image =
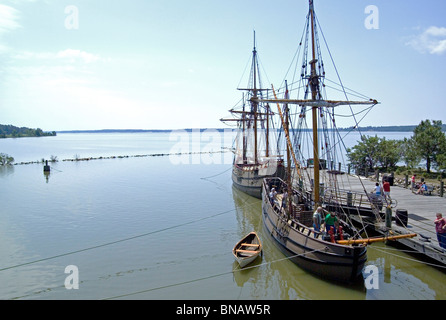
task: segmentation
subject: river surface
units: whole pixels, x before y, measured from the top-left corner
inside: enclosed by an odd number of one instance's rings
[[[353,286],[341,285],[326,281],[307,273],[286,259],[264,229],[261,217],[261,201],[233,189],[231,178],[232,153],[221,151],[232,146],[233,136],[211,131],[205,133],[184,131],[173,133],[91,133],[59,134],[55,137],[8,139],[0,139],[0,152],[14,156],[16,165],[0,167],[0,299],[50,300],[55,299],[313,299],[370,300],[412,299],[433,300],[446,299],[446,273],[443,269],[421,262],[411,255],[392,246],[374,244],[369,246],[367,266],[377,272],[364,275],[364,280]],[[258,231],[265,250],[249,269],[240,270],[230,251],[239,239],[252,230]],[[58,159],[50,164],[51,172],[44,175],[42,159]],[[387,139],[407,137],[410,133],[388,133]],[[83,159],[92,157],[89,161],[63,161],[67,159]]]

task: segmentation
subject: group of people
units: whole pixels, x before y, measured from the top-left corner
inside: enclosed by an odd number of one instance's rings
[[[336,212],[329,212],[324,218],[324,212],[323,208],[319,206],[316,210],[313,215],[313,227],[315,232],[313,237],[316,237],[321,232],[323,224],[325,226],[325,230],[328,234],[332,227],[337,230],[339,223]],[[446,218],[443,217],[441,213],[437,213],[435,221],[434,220],[439,245],[446,250]],[[390,194],[390,185],[387,186],[388,182],[384,181],[382,189],[386,196]],[[269,195],[272,202],[276,201],[275,199],[277,192],[273,187]],[[284,194],[282,199],[282,203],[281,207],[286,209],[286,205],[287,193],[284,189]],[[381,195],[381,188],[377,182],[373,192],[377,195]]]
[[[390,183],[386,180],[384,180],[383,183],[382,188],[378,182],[376,183],[372,192],[373,193],[378,196],[381,196],[382,194],[381,189],[383,192],[383,193],[386,197],[390,196]]]
[[[270,200],[272,204],[275,204],[279,205],[279,204],[276,198],[277,194],[277,192],[275,188],[273,187],[270,192],[269,195]],[[287,201],[288,197],[287,189],[283,189],[282,201],[280,207],[282,209],[286,209],[287,205]]]
[[[338,227],[338,219],[335,212],[329,213],[325,216],[323,214],[323,207],[318,207],[313,215],[313,227],[316,232],[314,236],[315,238],[320,233],[323,225],[325,225],[326,231],[328,233],[332,226],[336,231]],[[281,209],[286,209],[288,196],[286,189],[283,190],[282,202],[283,203],[279,204],[276,197],[277,193],[276,189],[273,187],[270,192],[269,195],[270,200],[273,204],[280,205]]]
[[[418,190],[414,193],[417,194],[423,194],[428,191],[427,185],[426,185],[425,181],[421,181],[421,183],[417,184],[416,181],[416,174],[415,174],[411,177],[411,181],[412,191],[413,193],[416,188]]]

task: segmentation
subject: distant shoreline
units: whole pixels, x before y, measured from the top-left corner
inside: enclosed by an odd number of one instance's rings
[[[222,132],[232,130],[238,130],[233,128],[199,128],[186,128],[184,129],[109,129],[87,130],[67,130],[55,131],[58,133],[142,133],[146,132],[159,133],[163,133],[175,131],[181,131],[190,132],[198,130],[201,132],[208,130],[214,130],[218,132]],[[338,128],[339,131],[350,131],[355,130],[363,132],[412,132],[418,125],[407,125],[403,126],[375,126],[359,127],[359,129],[353,129],[353,127],[343,128]],[[442,124],[442,131],[446,131],[446,124]]]

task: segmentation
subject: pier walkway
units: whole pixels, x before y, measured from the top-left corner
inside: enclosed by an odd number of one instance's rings
[[[397,200],[397,206],[392,209],[392,231],[396,234],[400,234],[417,233],[417,236],[413,238],[407,238],[396,240],[405,246],[446,266],[446,249],[441,248],[438,244],[434,221],[436,218],[436,213],[442,213],[446,218],[446,198],[433,195],[418,195],[412,192],[410,188],[406,188],[399,186],[392,186],[390,194],[392,199]],[[354,179],[349,178],[349,182],[353,191],[363,191],[362,184],[366,187],[367,191],[371,191],[376,182],[368,179],[362,179],[362,182],[351,183]],[[396,224],[396,210],[407,210],[408,218],[407,228]],[[375,224],[375,230],[379,233],[384,233],[385,227],[385,221]]]

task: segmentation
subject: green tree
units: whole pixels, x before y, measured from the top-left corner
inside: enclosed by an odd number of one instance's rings
[[[443,156],[446,152],[446,136],[444,132],[442,132],[442,120],[432,120],[432,124],[430,120],[423,120],[414,130],[414,134],[411,139],[416,153],[421,159],[426,161],[426,169],[429,174],[432,167],[437,168],[440,164],[442,166]]]
[[[401,146],[402,152],[402,158],[405,162],[406,166],[412,168],[417,167],[421,160],[421,157],[417,151],[414,141],[412,138],[408,139],[409,138],[404,138],[404,139]]]
[[[378,163],[379,153],[379,148],[380,140],[377,136],[373,137],[367,136],[361,136],[361,141],[356,145],[352,148],[347,148],[347,156],[351,164],[358,174],[363,174],[367,171],[368,172],[373,172]]]
[[[395,140],[388,140],[385,138],[380,138],[376,136],[372,137],[368,136],[362,136],[360,142],[352,148],[347,149],[347,156],[351,164],[358,174],[363,174],[366,172],[372,172],[377,169],[386,170],[395,168],[397,163],[401,160],[403,152],[403,141]]]
[[[386,140],[386,138],[381,138],[379,141],[379,149],[377,153],[378,155],[377,159],[380,166],[385,171],[392,168],[395,168],[397,163],[401,160],[402,156],[402,148],[403,142],[400,140]]]
[[[9,165],[13,163],[14,162],[14,158],[8,155],[9,154],[0,153],[0,165]]]

